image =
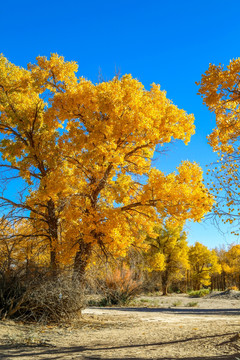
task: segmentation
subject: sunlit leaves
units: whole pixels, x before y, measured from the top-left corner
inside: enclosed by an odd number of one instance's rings
[[[63,57],[53,53],[49,59],[39,56],[35,64],[30,64],[27,70],[14,65],[1,56],[0,61],[0,130],[2,137],[0,148],[4,165],[7,166],[28,183],[28,193],[21,205],[23,209],[31,212],[30,220],[42,226],[50,249],[63,262],[68,255],[70,263],[81,243],[98,246],[105,251],[110,251],[115,254],[125,254],[131,244],[142,244],[146,233],[153,234],[155,223],[164,221],[182,226],[187,219],[198,221],[211,209],[213,200],[203,183],[202,172],[198,165],[187,161],[182,163],[176,172],[167,175],[152,166],[152,160],[156,149],[175,139],[182,140],[186,145],[194,133],[194,117],[172,103],[158,85],[152,84],[150,90],[146,90],[141,82],[127,75],[96,84],[82,77],[77,77],[77,63],[65,61]]]
[[[210,250],[205,246],[198,242],[196,242],[194,246],[190,246],[189,253],[189,259],[192,275],[193,280],[196,289],[200,289],[200,285],[208,286],[210,283],[211,275],[215,273],[220,273],[221,269],[216,252],[214,250]]]
[[[239,141],[240,129],[240,59],[231,60],[229,64],[225,69],[222,65],[217,66],[210,64],[209,69],[202,75],[202,79],[199,83],[200,86],[199,93],[203,98],[205,103],[211,111],[215,113],[216,117],[216,127],[210,135],[209,140],[213,150],[217,152],[219,159],[216,165],[211,169],[212,179],[212,190],[216,195],[217,200],[214,211],[221,217],[222,221],[231,225],[235,220],[239,220],[240,211],[239,202],[240,189],[239,180],[239,173],[240,145]],[[231,232],[238,234],[235,229]]]

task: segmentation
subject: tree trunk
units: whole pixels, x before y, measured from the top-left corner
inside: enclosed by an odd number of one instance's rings
[[[57,259],[57,253],[56,248],[54,245],[52,248],[51,246],[50,255],[50,266],[51,272],[54,278],[55,276],[56,278],[58,271],[59,267],[58,264],[59,266]]]
[[[222,277],[222,290],[223,292],[226,288],[226,274],[223,270]]]
[[[168,295],[168,273],[166,270],[162,275],[162,290],[163,294],[161,295]]]
[[[211,279],[211,286],[210,284],[211,288],[211,292],[212,291],[216,288],[215,282],[215,278],[212,274]]]
[[[81,282],[85,281],[84,280],[84,277],[87,265],[88,265],[91,254],[92,248],[91,244],[87,243],[83,243],[85,242],[81,239],[81,241],[79,243],[79,248],[75,256],[73,272],[73,280],[77,280]]]
[[[187,269],[186,275],[187,281],[186,281],[187,283],[186,294],[188,290],[191,289],[191,274],[189,269]]]
[[[162,286],[162,294],[163,296],[168,295],[168,284],[166,284]]]
[[[50,241],[50,266],[51,272],[54,277],[56,277],[58,272],[59,266],[57,258],[58,235],[58,219],[56,215],[55,209],[55,205],[53,201],[54,200],[49,200],[47,206],[48,204],[48,222]]]

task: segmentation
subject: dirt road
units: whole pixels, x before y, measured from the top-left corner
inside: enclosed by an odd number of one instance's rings
[[[17,324],[13,322],[0,322],[0,359],[17,359],[21,360],[72,359],[109,359],[113,360],[122,359],[132,360],[137,359],[163,359],[168,360],[173,359],[198,360],[203,359],[208,360],[212,359],[221,360],[240,359],[240,339],[236,335],[240,330],[240,301],[235,299],[197,299],[197,305],[189,304],[189,298],[183,296],[160,298],[161,306],[152,308],[148,307],[113,308],[89,308],[84,310],[81,320],[77,320],[70,326],[55,327]]]

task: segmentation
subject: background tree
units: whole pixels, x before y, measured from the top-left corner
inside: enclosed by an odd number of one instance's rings
[[[240,245],[232,245],[229,249],[229,250],[225,252],[225,258],[222,266],[227,278],[227,285],[229,288],[234,287],[240,289]]]
[[[221,273],[221,267],[218,261],[218,258],[214,250],[210,250],[205,246],[198,242],[196,242],[195,245],[189,247],[189,260],[194,290],[199,290],[201,286],[209,286],[211,282],[211,275],[215,273]]]
[[[227,287],[231,286],[229,282],[229,278],[230,268],[228,264],[228,260],[226,255],[227,251],[224,246],[215,249],[219,262],[221,266],[221,274],[217,274],[213,277],[212,275],[211,284],[212,289],[216,289],[224,291]]]
[[[188,247],[186,237],[187,239],[186,233],[182,231],[182,228],[174,226],[167,226],[163,228],[158,228],[155,230],[158,235],[156,238],[152,238],[148,237],[147,242],[149,245],[149,249],[146,255],[146,263],[148,271],[157,271],[161,274],[162,284],[162,289],[163,295],[167,295],[169,285],[175,280],[180,280],[186,276],[186,270],[189,266],[188,259]]]

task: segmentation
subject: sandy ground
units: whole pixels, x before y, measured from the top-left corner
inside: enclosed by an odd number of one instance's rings
[[[222,296],[199,299],[192,299],[183,294],[165,297],[140,297],[131,308],[88,308],[83,311],[82,318],[74,321],[71,325],[56,326],[28,325],[6,321],[0,322],[0,359],[38,360],[55,359],[85,359],[109,359],[113,360],[122,359],[163,359],[167,360],[174,359],[196,360],[205,359],[225,360],[229,359],[240,360],[240,339],[237,335],[240,331],[240,297],[228,296]]]

